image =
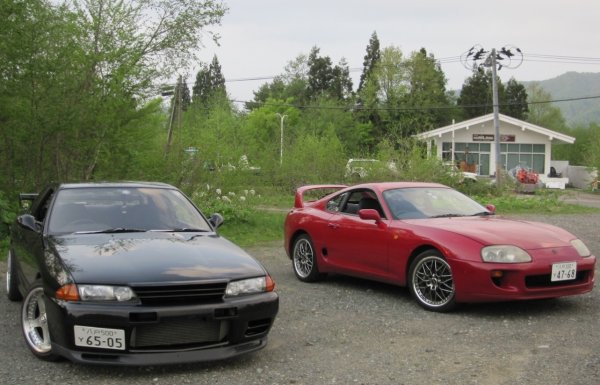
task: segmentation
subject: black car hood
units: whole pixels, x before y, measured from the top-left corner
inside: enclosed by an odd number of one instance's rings
[[[213,233],[176,233],[146,232],[142,233],[108,234],[74,234],[62,236],[53,236],[48,239],[51,251],[59,257],[76,283],[103,284],[120,284],[201,281],[208,280],[229,280],[265,275],[265,269],[247,253],[231,242]]]

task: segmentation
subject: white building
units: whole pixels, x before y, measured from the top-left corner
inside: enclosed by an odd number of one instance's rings
[[[490,176],[495,174],[495,134],[493,118],[493,113],[418,134],[416,137],[427,142],[428,152],[445,161],[451,161],[458,165],[463,171],[471,171],[483,176]],[[524,121],[500,114],[499,122],[501,162],[505,170],[509,170],[518,165],[527,166],[543,176],[550,174],[552,143],[574,143],[576,138],[544,128]]]

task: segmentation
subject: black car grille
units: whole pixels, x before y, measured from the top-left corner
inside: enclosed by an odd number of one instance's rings
[[[195,347],[205,345],[212,345],[226,340],[229,329],[229,323],[225,321],[208,321],[194,318],[184,319],[176,318],[178,319],[167,319],[155,324],[139,325],[132,330],[130,345],[132,349],[173,348]]]
[[[575,285],[583,283],[587,281],[588,277],[588,271],[581,271],[577,273],[575,280],[557,281],[551,281],[551,274],[540,275],[526,276],[525,281],[526,287],[531,288],[536,288],[555,287]]]
[[[221,282],[219,283],[195,284],[159,286],[137,286],[132,288],[143,305],[164,306],[218,303],[222,302],[225,293],[227,282]]]

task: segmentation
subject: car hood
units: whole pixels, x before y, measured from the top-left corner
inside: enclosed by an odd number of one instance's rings
[[[571,246],[570,241],[575,238],[572,234],[558,227],[542,223],[508,219],[492,216],[494,217],[455,217],[412,220],[411,222],[422,227],[447,231],[470,238],[484,245],[495,245],[507,244],[514,245],[526,250]]]
[[[265,270],[259,263],[239,247],[214,233],[169,233],[148,232],[144,233],[110,234],[80,234],[49,238],[50,248],[62,260],[64,267],[77,283],[118,284],[199,281],[210,280],[228,280],[265,275]]]

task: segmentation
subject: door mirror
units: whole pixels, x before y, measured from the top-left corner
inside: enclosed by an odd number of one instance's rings
[[[34,216],[29,214],[25,214],[20,216],[17,218],[17,223],[21,226],[29,230],[33,231],[37,231],[36,220]]]
[[[381,217],[378,211],[374,209],[361,209],[358,213],[360,218],[364,220],[374,220],[378,227],[383,229],[387,227],[387,225],[383,222]]]
[[[491,204],[488,204],[487,206],[486,204],[486,208],[491,214],[495,214],[496,210],[496,209],[495,205]]]
[[[224,220],[223,216],[222,215],[218,213],[214,213],[209,219],[210,224],[216,229],[220,227],[223,224]]]

